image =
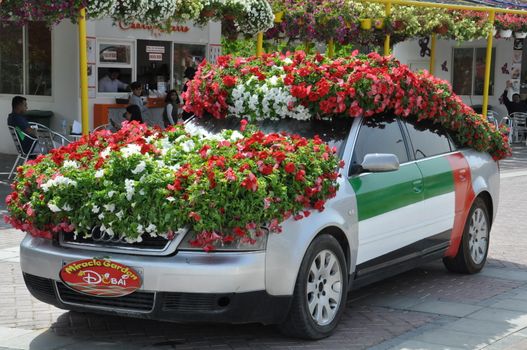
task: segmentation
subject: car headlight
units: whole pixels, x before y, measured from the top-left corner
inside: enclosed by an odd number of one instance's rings
[[[269,229],[261,227],[261,234],[257,235],[252,231],[248,233],[252,241],[247,240],[242,237],[236,237],[232,242],[226,243],[216,241],[212,244],[214,247],[214,251],[220,252],[233,251],[239,252],[242,251],[261,251],[266,249],[267,241],[267,237],[269,233]],[[192,246],[190,242],[196,238],[197,233],[189,230],[178,247],[178,250],[182,250],[203,251],[204,248]]]

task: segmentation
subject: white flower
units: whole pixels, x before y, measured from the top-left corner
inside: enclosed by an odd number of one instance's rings
[[[56,205],[52,203],[48,203],[47,205],[48,207],[51,211],[56,213],[57,212],[61,212],[62,210],[61,208]]]
[[[166,198],[169,202],[174,202],[175,200],[175,198],[171,196],[170,196]]]
[[[93,203],[92,209],[92,213],[96,213],[95,214],[99,213],[100,209],[100,207],[94,204]]]
[[[98,216],[99,221],[100,220],[103,220],[105,216],[104,213],[100,213]]]
[[[142,188],[139,192],[140,195],[144,196],[146,193]]]
[[[125,186],[126,194],[126,198],[130,201],[135,193],[135,184],[134,180],[129,179],[125,179]]]
[[[144,229],[143,225],[138,225],[137,227],[137,231],[139,234],[143,234],[145,232]]]
[[[65,160],[62,166],[64,168],[72,167],[70,168],[79,168],[78,162],[70,160]]]
[[[132,171],[133,174],[139,174],[143,172],[146,168],[146,163],[145,161],[141,161]]]
[[[244,138],[243,134],[242,134],[236,130],[231,134],[230,140],[233,141],[233,142]]]
[[[105,210],[109,211],[110,212],[114,212],[115,210],[115,204],[111,203],[112,204],[105,204],[104,206]]]
[[[155,233],[157,229],[156,225],[152,224],[149,224],[149,226],[145,228],[146,232],[151,233]]]
[[[289,65],[293,63],[293,61],[290,57],[286,57],[283,61],[283,62],[285,65]]]
[[[181,144],[181,146],[184,152],[188,153],[195,149],[195,144],[193,140],[188,140]]]
[[[116,212],[116,215],[118,219],[122,219],[124,215],[124,213],[122,209],[121,212],[120,210],[117,214]]]
[[[42,188],[44,192],[48,192],[48,190],[52,187],[63,185],[66,186],[73,186],[73,187],[77,186],[77,182],[61,175],[60,175],[55,178],[56,179],[51,179],[46,182],[46,183],[41,185],[41,189]]]
[[[100,156],[101,158],[105,158],[108,157],[111,151],[110,147],[105,148],[101,153],[100,151]]]
[[[67,211],[71,211],[73,209],[69,204],[65,204],[62,208],[62,210]]]
[[[141,146],[133,143],[127,145],[120,150],[124,158],[127,158],[133,155],[140,154],[141,154]]]
[[[111,198],[114,196],[115,192],[115,191],[112,190],[108,192],[108,197]]]
[[[98,169],[100,170],[96,171],[94,177],[97,178],[102,178],[104,175],[104,169]]]

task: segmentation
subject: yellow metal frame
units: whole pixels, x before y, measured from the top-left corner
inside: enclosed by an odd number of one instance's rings
[[[83,135],[89,134],[89,122],[88,99],[88,83],[87,50],[86,27],[86,11],[84,8],[80,10],[78,26],[79,38],[80,74],[81,96],[81,109],[82,131]]]

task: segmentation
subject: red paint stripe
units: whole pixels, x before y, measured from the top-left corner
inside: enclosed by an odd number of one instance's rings
[[[475,194],[472,187],[472,183],[470,167],[467,161],[461,152],[460,152],[446,156],[451,166],[453,171],[455,191],[455,214],[454,223],[452,231],[450,245],[444,256],[447,257],[452,257],[456,256],[460,245],[466,220],[473,202],[475,198]]]

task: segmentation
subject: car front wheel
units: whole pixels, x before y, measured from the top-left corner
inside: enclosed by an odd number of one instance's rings
[[[471,274],[479,272],[483,267],[486,261],[489,247],[490,229],[491,228],[488,210],[484,201],[480,198],[476,198],[467,218],[460,246],[457,255],[452,258],[444,258],[443,261],[446,268],[450,271],[460,273],[466,273]]]
[[[328,336],[335,330],[344,310],[347,297],[347,266],[344,254],[337,240],[332,235],[324,234],[315,238],[307,250],[301,265],[297,279],[290,312],[285,322],[279,326],[281,330],[286,335],[307,339],[320,339]]]

